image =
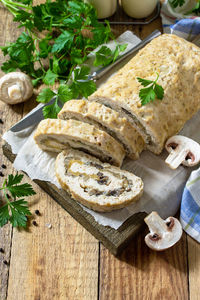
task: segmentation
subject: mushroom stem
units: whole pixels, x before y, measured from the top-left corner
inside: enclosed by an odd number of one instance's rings
[[[185,159],[189,151],[190,150],[183,149],[179,152],[175,150],[171,152],[165,161],[167,165],[169,165],[170,168],[175,169],[180,165],[182,164],[182,163]]]
[[[22,93],[20,85],[16,83],[16,84],[11,85],[13,86],[8,87],[8,95],[10,99],[19,100],[22,98]]]
[[[147,225],[148,225],[150,232],[152,232],[162,236],[163,234],[163,233],[167,231],[167,226],[163,219],[155,212],[153,212],[147,216],[144,220]]]

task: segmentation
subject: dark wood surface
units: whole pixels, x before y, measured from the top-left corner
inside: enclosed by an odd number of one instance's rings
[[[183,300],[187,299],[196,300],[200,299],[199,289],[200,285],[200,245],[185,234],[179,243],[169,250],[159,253],[151,251],[144,243],[144,237],[147,231],[143,231],[134,238],[122,254],[116,257],[100,243],[45,192],[40,187],[25,176],[25,181],[33,184],[37,194],[29,199],[30,208],[33,215],[27,230],[12,229],[9,224],[0,229],[0,247],[4,248],[4,253],[0,253],[0,300],[6,300],[119,300],[154,300],[177,299]],[[0,117],[4,122],[0,127],[1,135],[31,110],[36,104],[31,98],[28,102],[12,107],[0,102]],[[20,31],[12,20],[13,18],[7,10],[0,6],[0,44],[4,46],[6,42],[15,40]],[[116,36],[129,29],[143,39],[155,29],[161,29],[161,22],[159,18],[149,25],[141,26],[112,26]],[[13,172],[12,165],[1,152],[0,165],[5,162],[7,169],[3,171],[5,176]],[[39,209],[41,213],[40,218],[34,214],[35,209]],[[47,223],[53,224],[51,230],[46,227]],[[0,63],[5,59],[0,51]],[[38,226],[31,225],[33,219],[37,222]],[[3,264],[4,259],[8,261],[8,265]],[[4,142],[0,140],[0,146]]]

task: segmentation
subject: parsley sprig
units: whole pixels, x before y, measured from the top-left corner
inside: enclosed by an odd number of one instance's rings
[[[13,227],[26,227],[27,221],[27,216],[31,215],[31,213],[28,207],[28,202],[24,200],[25,199],[20,197],[29,196],[36,194],[31,185],[27,183],[20,184],[22,180],[23,176],[24,175],[18,174],[14,175],[10,174],[12,175],[8,175],[8,179],[5,179],[3,185],[0,189],[3,192],[6,203],[2,206],[0,208],[0,227],[5,226],[3,225],[7,224],[9,220]],[[10,195],[12,196],[12,201],[10,196]],[[22,199],[17,199],[17,198],[21,198]]]
[[[106,66],[116,61],[121,52],[125,51],[126,47],[127,49],[127,44],[123,44],[121,45],[117,45],[115,49],[113,50],[112,50],[106,46],[102,46],[96,53],[96,57],[94,61],[94,66],[98,66],[100,65],[105,67]]]
[[[114,39],[109,23],[103,24],[98,21],[96,11],[92,5],[81,0],[74,0],[70,1],[62,0],[46,0],[46,2],[35,6],[32,5],[32,0],[18,0],[18,2],[11,0],[0,0],[14,16],[14,21],[19,22],[19,27],[24,27],[24,30],[15,42],[1,47],[4,55],[10,57],[3,64],[1,68],[5,73],[11,72],[19,69],[33,78],[34,87],[42,83],[48,86],[51,86],[58,82],[63,85],[58,91],[58,97],[64,102],[79,96],[87,97],[96,90],[96,84],[90,80],[85,80],[90,70],[85,68],[82,64],[87,60],[89,53],[99,46],[106,43],[111,39]],[[116,60],[122,51],[124,51],[126,46],[122,45],[116,45],[115,51],[112,51],[104,45],[96,55],[95,64],[104,66]],[[55,118],[59,110],[57,100],[52,106],[43,108],[44,117]],[[49,95],[54,93],[50,87],[40,93],[37,101],[45,103],[48,102]],[[82,66],[77,70],[77,65]]]
[[[197,3],[196,4],[191,10],[183,14],[187,15],[194,14],[198,16],[199,14],[200,16],[200,0],[196,0]],[[185,0],[170,0],[170,3],[173,8],[177,8],[178,6],[181,7],[185,4]]]
[[[198,16],[200,15],[200,0],[198,0],[194,8],[186,13],[186,15],[194,14]]]
[[[164,90],[162,86],[158,84],[157,83],[159,76],[158,72],[157,74],[157,78],[154,81],[145,79],[138,77],[137,78],[137,79],[141,84],[145,88],[141,88],[139,92],[139,96],[141,100],[141,104],[144,105],[145,105],[150,102],[152,102],[156,99],[155,98],[162,100],[164,96]]]
[[[170,0],[170,3],[173,8],[177,8],[178,6],[181,7],[184,5],[185,1],[186,0]]]

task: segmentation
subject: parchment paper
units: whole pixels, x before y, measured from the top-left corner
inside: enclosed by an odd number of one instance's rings
[[[109,213],[98,213],[84,207],[83,208],[93,216],[97,222],[105,226],[108,225],[116,229],[122,225],[125,220],[135,213],[144,211],[148,213],[152,211],[156,211],[164,218],[174,215],[177,211],[180,205],[182,193],[185,183],[190,174],[193,169],[180,166],[177,170],[172,170],[163,162],[168,154],[164,151],[159,157],[147,151],[144,151],[139,160],[135,161],[128,159],[124,161],[122,168],[132,172],[143,179],[144,183],[144,193],[141,199],[136,203],[134,203],[125,208]],[[8,142],[11,146],[13,153],[17,155],[13,166],[18,170],[26,172],[31,179],[37,179],[51,182],[60,188],[56,178],[54,169],[55,159],[57,154],[42,151],[36,144],[33,137],[36,127],[34,126],[17,133],[9,131],[3,135],[3,139]],[[181,134],[192,138],[200,143],[200,134],[196,128],[200,128],[200,112],[198,112],[185,126]],[[129,31],[127,31],[117,39],[121,43],[128,43],[127,51],[140,40]],[[118,69],[122,66],[117,66]],[[107,79],[104,76],[104,81]],[[114,43],[110,46],[113,47]]]

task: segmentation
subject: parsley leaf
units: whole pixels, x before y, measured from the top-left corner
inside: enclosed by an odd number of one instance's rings
[[[27,203],[28,202],[23,200],[25,199],[21,199],[14,202],[11,202],[10,207],[11,212],[11,216],[10,216],[9,220],[13,227],[26,227],[27,221],[27,216],[30,215],[31,215],[31,213],[28,208]]]
[[[61,84],[58,89],[58,96],[60,100],[64,103],[67,102],[67,101],[72,99],[74,95],[73,92],[69,86],[64,84]]]
[[[65,50],[69,50],[71,47],[73,42],[74,36],[74,34],[68,31],[64,31],[57,39],[56,38],[54,44],[52,48],[52,53],[58,52],[64,49]]]
[[[198,0],[194,8],[186,13],[186,15],[194,14],[198,16],[200,13],[200,0]]]
[[[179,5],[180,7],[184,5],[185,1],[186,0],[171,0],[169,1],[172,6],[172,7],[177,8]]]
[[[126,47],[127,49],[127,44],[122,44],[124,45],[117,45],[115,49],[112,51],[109,47],[105,46],[103,46],[96,52],[96,56],[94,62],[94,66],[100,66],[98,65],[106,66],[112,63],[117,59],[121,52],[125,51]]]
[[[156,99],[155,98],[162,100],[164,96],[164,90],[162,86],[156,83],[159,77],[159,74],[157,74],[157,77],[155,81],[145,79],[138,77],[137,76],[137,80],[141,83],[141,85],[145,87],[145,88],[140,89],[139,94],[140,100],[141,98],[141,103],[142,105],[146,105],[147,103],[152,102]]]
[[[8,204],[3,205],[5,206],[0,207],[0,227],[2,227],[6,224],[7,224],[8,221],[10,217],[9,215]]]
[[[44,118],[51,118],[55,119],[57,118],[57,114],[59,113],[61,109],[59,105],[58,104],[58,99],[56,99],[53,104],[45,106],[43,109],[43,112]]]
[[[23,175],[21,174],[16,174],[15,176],[12,174],[8,176],[7,185],[7,187],[11,187],[12,186],[20,183],[23,177]]]
[[[39,102],[44,103],[48,103],[51,99],[52,97],[56,95],[50,88],[44,88],[46,89],[42,89],[42,90],[39,94],[36,100]]]
[[[49,69],[48,70],[45,75],[43,79],[43,82],[47,85],[52,85],[54,84],[56,79],[57,79],[58,75]]]
[[[7,177],[9,178],[4,181],[4,182],[2,187],[0,188],[4,193],[5,198],[6,202],[3,206],[0,207],[0,227],[5,226],[3,225],[7,224],[9,220],[13,227],[26,227],[27,221],[27,216],[32,214],[31,213],[28,207],[28,202],[23,199],[17,199],[16,201],[16,198],[26,196],[30,196],[36,194],[31,185],[27,183],[20,184],[22,180],[24,175],[19,174],[13,175],[12,174]],[[8,192],[12,195],[13,199],[11,202],[9,197],[8,196]]]
[[[86,97],[86,98],[90,95],[95,91],[96,91],[96,85],[92,80],[88,80],[88,76],[91,68],[84,66],[80,68],[76,68],[73,72],[73,81],[70,87],[73,92],[74,96],[74,98],[76,98],[80,95]]]
[[[150,102],[156,99],[155,98],[156,95],[152,87],[147,87],[149,88],[142,88],[139,93],[140,99],[143,101],[141,102],[143,106],[144,105],[145,105]]]

